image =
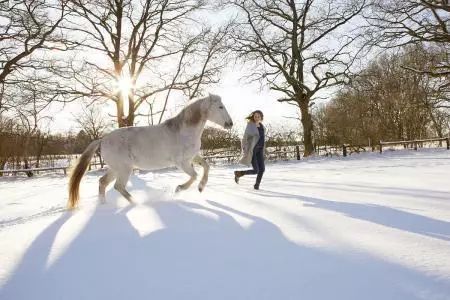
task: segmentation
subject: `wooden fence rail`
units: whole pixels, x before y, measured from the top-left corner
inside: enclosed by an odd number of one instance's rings
[[[289,154],[295,154],[294,158],[295,157],[298,160],[300,160],[301,154],[300,148],[299,146],[295,146],[294,150],[283,150],[267,151],[266,154],[269,160],[270,159],[287,159]],[[226,159],[229,163],[233,161],[237,161],[242,153],[240,151],[236,150],[235,152],[231,154],[221,155],[207,155],[203,156],[204,159],[209,161],[211,162],[222,159]],[[223,154],[226,151],[222,151]],[[230,151],[226,152],[229,153]]]
[[[379,143],[380,153],[384,152],[383,151],[383,146],[392,145],[403,145],[406,149],[406,146],[411,144],[414,146],[414,150],[418,150],[418,144],[430,142],[439,142],[446,141],[446,146],[447,150],[450,150],[450,142],[448,137],[444,138],[440,138],[424,139],[419,140],[399,141],[392,141],[386,142],[380,141]]]
[[[379,141],[380,154],[383,150],[383,146],[394,145],[405,145],[413,144],[416,151],[418,144],[429,142],[440,142],[445,141],[447,150],[450,150],[450,142],[448,137],[446,138],[438,138],[417,140],[405,141],[391,141],[387,142]],[[285,159],[294,158],[300,161],[301,153],[300,146],[296,145],[293,150],[289,150],[286,148],[279,150],[267,151],[267,159]],[[29,176],[32,176],[34,172],[47,171],[52,171],[63,170],[65,176],[67,175],[67,171],[71,166],[61,166],[59,167],[48,167],[24,169],[14,169],[0,170],[0,176],[4,174],[11,174],[15,175],[18,173],[25,173]],[[240,154],[240,150],[223,150],[213,155],[204,155],[203,157],[210,162],[221,160],[226,160],[228,163],[235,162],[239,159]],[[340,150],[342,151],[342,155],[345,157],[354,152],[358,152],[365,147],[347,144],[343,144],[340,146],[324,146],[325,151],[332,149],[339,151]],[[103,168],[103,161],[98,162],[93,160],[89,166],[89,171],[94,166],[100,165]],[[354,150],[355,147],[359,150]],[[221,154],[223,153],[229,153],[227,154]]]
[[[67,171],[70,167],[68,164],[67,166],[55,167],[34,168],[24,169],[12,169],[0,170],[0,175],[5,174],[10,174],[17,175],[17,173],[24,173],[31,177],[35,173],[41,171],[52,171],[63,170],[65,176],[67,175]],[[288,159],[288,154],[294,154],[297,160],[300,160],[300,150],[299,146],[295,146],[294,150],[283,150],[267,151],[268,159]],[[236,150],[233,154],[219,155],[207,155],[202,157],[211,162],[217,161],[223,159],[227,160],[228,163],[239,160],[240,152]],[[88,170],[91,170],[93,166],[98,166],[103,167],[103,163],[95,162],[91,162]],[[219,153],[229,153],[233,151],[223,151]]]
[[[22,169],[0,170],[0,174],[12,174],[16,175],[18,173],[24,173],[29,174],[30,178],[33,174],[33,173],[41,171],[50,171],[63,170],[65,176],[66,174],[67,176],[67,171],[68,167],[64,166],[66,167],[56,167],[42,168],[38,168]]]
[[[28,177],[32,177],[35,173],[37,173],[41,171],[55,171],[62,170],[65,176],[66,174],[67,176],[67,171],[69,170],[71,166],[61,166],[59,167],[45,167],[39,168],[19,169],[12,169],[0,170],[0,175],[10,174],[17,175],[17,173],[23,173],[27,174]],[[103,161],[102,163],[96,162],[91,162],[93,163],[89,164],[88,170],[90,170],[94,167],[99,165],[102,169],[104,165]]]

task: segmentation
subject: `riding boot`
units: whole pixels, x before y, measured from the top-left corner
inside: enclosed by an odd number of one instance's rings
[[[239,178],[245,175],[245,172],[243,171],[234,171],[234,175],[235,175],[234,179],[237,184],[239,184]]]
[[[255,190],[259,190],[260,183],[263,175],[263,173],[258,173],[254,187]]]

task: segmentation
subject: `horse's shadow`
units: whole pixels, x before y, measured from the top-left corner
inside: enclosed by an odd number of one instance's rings
[[[366,255],[356,258],[345,254],[294,243],[286,238],[278,226],[260,217],[230,207],[218,201],[195,202],[181,201],[153,201],[114,211],[100,206],[61,256],[49,267],[48,258],[55,237],[65,223],[71,221],[71,215],[65,214],[40,234],[29,248],[17,268],[0,293],[1,299],[179,299],[401,299],[420,299],[420,292],[445,291],[445,286],[435,280],[415,271]],[[161,229],[142,235],[132,224],[143,220],[130,220],[134,209],[151,211],[157,215],[161,223]],[[245,226],[238,222],[239,218],[247,221]]]

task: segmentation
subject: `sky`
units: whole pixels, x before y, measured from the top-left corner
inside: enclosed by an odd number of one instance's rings
[[[276,101],[277,97],[276,93],[270,91],[266,88],[261,89],[259,83],[249,84],[241,81],[242,72],[231,66],[226,68],[222,76],[220,83],[207,89],[205,91],[221,96],[223,102],[235,124],[235,129],[241,134],[245,127],[245,117],[251,112],[257,109],[262,110],[264,114],[264,124],[269,125],[275,129],[280,130],[299,130],[300,121],[296,119],[298,116],[298,109],[294,106]],[[80,130],[74,119],[80,108],[81,102],[67,104],[62,111],[61,107],[55,106],[52,108],[58,112],[53,115],[53,120],[51,127],[51,132],[63,132],[70,131],[77,132]],[[175,103],[182,103],[186,101],[186,97],[180,96],[175,96],[172,100],[172,106],[169,102],[169,108],[167,117],[177,113],[182,108],[177,105],[174,107]],[[107,113],[114,114],[114,108],[110,107]],[[138,125],[146,125],[144,120]]]
[[[292,105],[285,103],[281,103],[276,100],[279,94],[269,91],[267,87],[260,88],[259,84],[245,84],[239,81],[240,72],[235,70],[229,70],[224,77],[223,83],[216,88],[217,94],[221,95],[222,99],[235,123],[242,131],[242,126],[238,123],[245,124],[244,118],[251,112],[257,109],[261,110],[264,114],[264,124],[274,126],[272,127],[286,130],[299,128],[298,112],[298,108]]]
[[[278,94],[270,90],[266,87],[261,88],[259,83],[250,84],[240,81],[245,72],[245,66],[229,64],[231,65],[225,69],[222,74],[220,83],[210,87],[205,91],[221,96],[222,100],[234,121],[235,125],[234,129],[242,133],[245,127],[245,117],[251,112],[257,109],[262,110],[265,118],[264,123],[271,126],[276,131],[301,131],[298,108],[287,103],[280,103],[276,101]],[[79,101],[78,103],[67,105],[64,110],[55,114],[51,129],[54,132],[72,131],[77,132],[79,129],[74,121],[73,115],[77,113],[81,104]],[[203,10],[195,14],[196,19],[201,20],[214,26],[225,23],[236,14],[236,10],[232,8],[228,8],[220,11],[214,10]],[[169,102],[168,107],[168,112],[165,117],[170,117],[177,113],[181,108],[180,104],[185,103],[187,98],[180,96],[173,96]],[[331,91],[320,92],[317,96],[326,98],[317,102],[327,102],[331,96]],[[115,115],[115,108],[110,106],[107,112],[111,115]],[[137,125],[147,125],[146,121],[144,120]]]

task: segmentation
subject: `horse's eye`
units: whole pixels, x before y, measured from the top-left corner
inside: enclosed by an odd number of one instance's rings
[[[223,106],[219,106],[219,109],[223,109],[224,107]]]

